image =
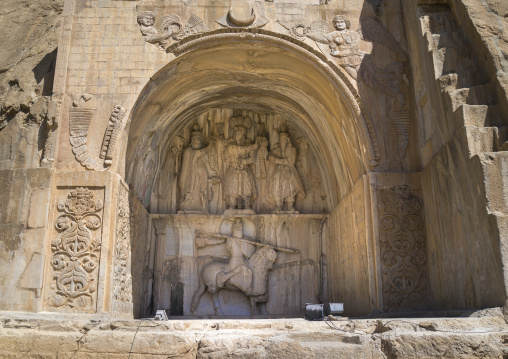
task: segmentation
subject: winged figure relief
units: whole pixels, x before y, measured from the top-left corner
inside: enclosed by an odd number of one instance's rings
[[[195,15],[192,15],[185,26],[177,14],[171,14],[163,16],[156,28],[155,25],[156,19],[154,11],[145,11],[138,16],[138,24],[140,25],[140,29],[147,42],[154,44],[158,44],[160,48],[164,49],[169,46],[169,44],[175,41],[179,41],[188,36],[208,31],[208,28],[202,19]]]
[[[403,58],[402,62],[407,62],[407,52],[379,22],[372,18],[365,18],[361,19],[359,28],[355,30],[351,30],[351,22],[345,15],[338,15],[333,18],[333,29],[328,22],[321,20],[314,21],[309,27],[304,30],[305,36],[320,44],[325,44],[329,46],[331,56],[337,58],[340,66],[342,66],[353,79],[357,80],[361,65],[364,63],[364,58],[368,53],[360,50],[360,45],[362,41],[387,47],[392,51],[398,54]],[[394,68],[392,65],[387,71],[393,72]],[[384,69],[379,69],[381,73]],[[361,79],[368,81],[368,79]]]

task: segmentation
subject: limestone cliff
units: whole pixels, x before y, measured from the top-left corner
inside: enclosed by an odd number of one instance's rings
[[[20,125],[41,124],[45,117],[47,100],[51,96],[61,18],[64,0],[4,0],[0,7],[0,47],[3,51],[0,51],[0,130],[3,130],[13,119]]]

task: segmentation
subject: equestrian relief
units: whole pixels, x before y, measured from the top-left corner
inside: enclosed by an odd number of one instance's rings
[[[268,300],[268,273],[273,267],[279,252],[284,252],[292,254],[299,254],[298,250],[279,247],[260,242],[248,237],[244,234],[244,225],[241,218],[235,218],[231,226],[231,232],[227,234],[204,233],[196,230],[195,243],[197,248],[212,246],[225,245],[229,254],[228,262],[218,261],[212,261],[205,265],[199,278],[199,286],[193,297],[190,310],[194,314],[202,296],[207,291],[212,295],[215,315],[224,315],[219,299],[218,294],[221,289],[227,289],[231,291],[241,291],[249,298],[251,305],[251,315],[259,313],[263,315],[268,314],[266,307]]]

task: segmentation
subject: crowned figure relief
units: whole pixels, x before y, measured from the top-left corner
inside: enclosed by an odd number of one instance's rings
[[[224,195],[229,210],[241,209],[251,211],[252,204],[257,194],[256,185],[254,175],[251,167],[255,162],[255,151],[259,148],[258,139],[255,144],[247,136],[247,128],[250,128],[251,122],[248,118],[236,117],[229,122],[234,125],[233,138],[229,140],[225,148],[225,155],[227,166],[224,183]]]
[[[217,174],[217,166],[216,162],[209,159],[216,158],[214,137],[209,138],[209,145],[203,149],[203,142],[202,133],[197,125],[195,125],[191,135],[191,146],[186,148],[183,154],[182,167],[179,184],[181,192],[180,213],[209,213],[209,202],[212,198],[212,185],[221,181]]]
[[[279,133],[279,143],[275,145],[273,149],[268,156],[268,160],[273,163],[275,167],[270,176],[268,182],[268,195],[276,205],[274,213],[281,212],[284,208],[286,212],[297,213],[294,207],[296,197],[304,198],[305,194],[304,187],[300,177],[295,167],[297,156],[297,151],[291,144],[289,136],[286,132]]]

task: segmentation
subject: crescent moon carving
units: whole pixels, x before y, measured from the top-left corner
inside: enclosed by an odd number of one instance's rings
[[[253,24],[256,19],[256,17],[253,7],[252,9],[250,18],[246,19],[242,19],[236,18],[235,17],[232,10],[230,9],[228,13],[228,17],[231,22],[238,26],[248,26]]]

